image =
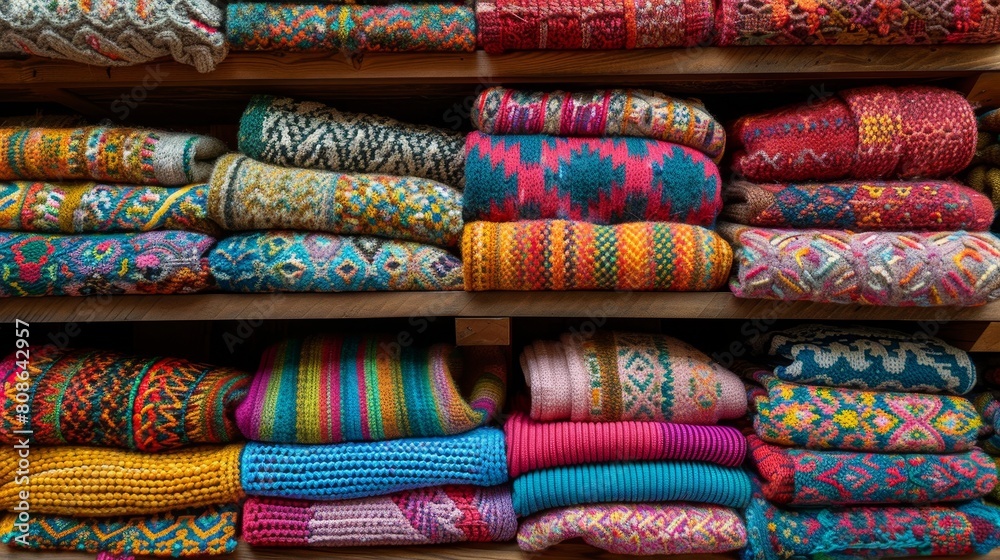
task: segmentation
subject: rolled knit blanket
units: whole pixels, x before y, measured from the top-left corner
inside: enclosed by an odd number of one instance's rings
[[[974,448],[970,452],[950,454],[896,454],[841,451],[819,451],[775,446],[766,443],[754,435],[749,435],[749,460],[760,476],[763,495],[772,503],[811,506],[870,504],[906,504],[923,505],[947,501],[961,501],[980,498],[988,494],[997,484],[997,472],[993,460],[980,449]]]
[[[226,152],[226,146],[214,138],[191,134],[116,127],[88,127],[84,128],[0,128],[0,180],[45,180],[52,181],[87,180],[149,185],[178,186],[207,181],[212,171],[215,158]]]
[[[990,198],[994,208],[1000,208],[1000,166],[996,166],[988,164],[980,164],[969,168],[965,174],[965,182],[972,188]]]
[[[392,52],[437,51],[472,52],[476,47],[476,18],[472,8],[459,5],[433,4],[394,4],[390,6],[359,6],[327,4],[280,4],[233,2],[228,5],[226,39],[233,50],[268,50],[301,51]]]
[[[250,376],[233,369],[199,364],[176,358],[146,358],[98,350],[63,350],[51,344],[31,349],[27,369],[22,369],[18,364],[24,353],[13,352],[0,362],[0,379],[3,391],[0,395],[0,443],[16,444],[25,439],[44,445],[88,445],[123,448],[154,452],[186,446],[195,443],[223,443],[241,439],[233,415],[236,406],[246,397]],[[25,423],[18,422],[18,392],[31,395],[30,412]],[[19,434],[16,430],[30,430],[30,435]]]
[[[608,136],[628,136],[653,139],[675,143],[701,151],[716,162],[720,160],[725,147],[725,129],[697,99],[679,99],[652,90],[630,89],[611,89],[571,93],[562,91],[544,92],[518,90],[495,86],[482,91],[475,102],[471,115],[472,123],[479,131],[493,135],[519,134],[523,135],[538,134],[593,137]]]
[[[513,503],[515,512],[522,517],[539,511],[557,507],[605,502],[658,502],[687,501],[715,504],[736,508],[746,507],[751,495],[750,481],[745,471],[738,468],[729,468],[707,463],[662,461],[656,462],[606,463],[552,468],[529,472],[513,480]]]
[[[193,185],[177,188],[150,186],[113,185],[97,183],[59,183],[18,181],[0,183],[0,229],[21,231],[62,233],[119,232],[139,232],[157,230],[179,230],[194,231],[213,235],[219,232],[218,226],[208,218],[208,185]]]
[[[734,124],[728,137],[741,149],[733,155],[733,171],[753,182],[777,182],[853,178],[865,180],[889,178],[937,178],[950,176],[964,169],[972,159],[976,144],[976,118],[969,103],[959,92],[926,86],[906,86],[897,88],[875,86],[842,91],[837,96],[743,117]]]
[[[440,486],[404,491],[384,496],[338,501],[309,501],[251,497],[244,506],[242,537],[251,546],[293,546],[306,547],[329,546],[382,546],[436,544],[464,542],[499,542],[512,540],[517,530],[517,519],[512,508],[510,490],[507,485],[488,487],[462,486]]]
[[[735,374],[723,368],[697,349],[677,339],[665,335],[601,331],[590,337],[566,334],[558,341],[537,341],[525,347],[521,357],[521,366],[531,394],[531,418],[535,420],[610,421],[637,420],[699,424],[713,424],[720,420],[742,417],[746,412],[746,396],[743,383]]]
[[[876,390],[888,390],[908,392],[964,394],[972,390],[977,380],[976,369],[968,353],[937,338],[866,326],[851,328],[824,325],[806,324],[758,337],[750,343],[759,351],[781,361],[774,371],[775,377],[796,383]]]
[[[706,426],[659,422],[622,421],[616,422],[535,422],[522,412],[516,412],[504,422],[509,476],[513,478],[530,471],[559,466],[617,461],[648,461],[663,460],[704,461],[731,467],[739,466],[746,455],[746,440],[739,430],[726,426]]]
[[[559,508],[536,514],[522,521],[517,535],[518,545],[524,551],[537,552],[566,540],[581,538],[589,545],[617,554],[641,555],[722,553],[739,549],[746,545],[746,528],[738,513],[732,509],[713,505],[680,503],[656,504],[609,503],[579,505]]]
[[[236,416],[239,427],[247,438],[255,441],[312,444],[452,435],[469,431],[495,418],[502,408],[506,390],[506,358],[497,347],[479,347],[465,356],[451,345],[439,344],[428,347],[410,346],[400,348],[394,336],[356,336],[314,335],[306,338],[289,339],[267,349],[262,356],[248,396],[240,405]],[[475,384],[467,397],[462,395],[457,378],[463,375]]]
[[[529,50],[546,49],[559,50],[592,49],[597,50],[678,47],[708,44],[712,30],[713,3],[709,0],[653,0],[637,3],[614,0],[477,0],[476,15],[479,26],[479,43],[487,53],[495,54],[510,50]]]
[[[259,162],[243,155],[229,154],[219,159],[211,180],[208,202],[209,216],[224,228],[230,230],[297,229],[341,234],[370,235],[448,246],[457,245],[462,231],[462,194],[450,187],[427,179],[366,174],[352,174],[282,167]]]
[[[227,48],[222,30],[223,12],[210,0],[98,0],[53,2],[49,0],[7,0],[0,4],[0,52],[15,52],[69,60],[97,66],[119,66],[140,64],[162,57],[169,56],[181,63],[192,65],[200,72],[209,72],[226,56]]]
[[[494,486],[507,481],[503,431],[493,428],[478,428],[464,434],[432,438],[409,438],[387,441],[325,445],[271,444],[249,442],[241,458],[241,480],[248,495],[311,500],[331,500],[378,496],[400,491],[439,485],[457,484],[483,486]]]
[[[19,473],[19,450],[8,445],[0,446],[0,510],[12,511],[23,499],[20,493],[29,492],[30,513],[50,514],[78,517],[137,516],[212,505],[237,503],[244,497],[239,482],[241,445],[232,444],[223,446],[205,445],[152,454],[143,452],[80,446],[31,446],[29,474]]]
[[[482,220],[500,222],[528,219],[569,219],[604,224],[650,221],[712,226],[722,209],[721,184],[718,168],[707,156],[693,149],[662,141],[628,137],[610,138],[573,138],[539,135],[492,136],[473,131],[468,136],[466,146],[466,188],[464,194],[464,217],[466,221]]]
[[[209,254],[209,263],[213,275],[222,291],[256,293],[281,291],[300,292],[451,290],[461,290],[463,285],[462,263],[458,258],[440,248],[416,243],[363,236],[344,236],[283,231],[265,231],[238,235],[220,240]]]
[[[989,502],[994,503],[1000,502],[1000,484],[999,484],[988,494]],[[1000,457],[992,456],[991,458],[997,470],[1000,471]],[[998,472],[998,479],[1000,479],[1000,472]]]
[[[624,290],[647,291],[711,291],[724,285],[732,262],[730,245],[710,229],[683,224],[644,222],[605,226],[583,222],[554,220],[499,223],[478,221],[466,224],[462,241],[465,275],[465,289],[471,291],[500,290]]]
[[[239,151],[255,159],[277,165],[334,171],[422,177],[459,188],[464,187],[465,137],[462,133],[429,126],[404,123],[387,117],[342,111],[314,102],[298,102],[291,99],[260,95],[252,98],[240,121]]]
[[[82,518],[53,515],[32,514],[25,533],[18,529],[16,514],[6,514],[0,522],[0,541],[13,547],[40,550],[72,550],[93,553],[105,552],[117,555],[135,555],[169,557],[229,554],[235,551],[237,544],[236,532],[240,506],[234,504],[190,509],[147,516]]]
[[[1000,164],[1000,142],[996,133],[993,133],[980,131],[977,136],[977,145],[972,164],[986,163],[994,166]]]
[[[0,297],[14,296],[151,294],[193,293],[215,286],[204,255],[215,242],[213,238],[201,234],[181,231],[155,231],[142,233],[78,235],[51,235],[11,232],[0,232]]]
[[[971,400],[974,406],[979,413],[983,421],[983,428],[981,431],[981,437],[980,446],[992,455],[1000,455],[1000,403],[992,391],[987,391],[973,396]]]
[[[799,230],[755,228],[720,222],[718,232],[731,242],[735,251],[733,276],[729,286],[736,297],[756,299],[804,300],[821,302],[892,306],[976,306],[1000,298],[1000,269],[996,265],[1000,255],[1000,239],[989,233],[965,232],[869,232],[857,233],[841,230]]]
[[[848,229],[858,231],[952,231],[957,230],[988,231],[995,213],[989,197],[971,188],[950,180],[891,181],[862,181],[831,183],[761,184],[737,181],[727,185],[723,191],[724,203],[723,216],[727,221],[761,227]]]

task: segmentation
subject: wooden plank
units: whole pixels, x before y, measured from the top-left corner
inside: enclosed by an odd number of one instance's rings
[[[986,327],[974,343],[969,350],[973,352],[1000,352],[1000,323],[996,322],[990,322]]]
[[[984,108],[992,108],[1000,106],[1000,72],[985,72],[976,78],[969,90],[967,98],[974,106]]]
[[[456,345],[461,346],[509,346],[511,342],[511,330],[510,319],[505,317],[481,318],[469,318],[457,317],[455,321]]]

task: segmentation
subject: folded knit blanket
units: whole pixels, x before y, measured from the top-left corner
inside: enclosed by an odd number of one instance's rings
[[[718,232],[731,242],[735,251],[733,276],[729,286],[736,297],[756,299],[804,300],[820,302],[891,306],[979,306],[1000,297],[1000,269],[996,265],[1000,256],[1000,239],[987,232],[868,232],[856,233],[840,230],[799,230],[755,228],[720,222]]]
[[[721,182],[716,164],[699,151],[672,143],[633,137],[601,138],[575,138],[540,135],[492,136],[473,131],[467,137],[465,174],[467,183],[464,195],[464,217],[466,221],[482,220],[500,222],[528,219],[571,219],[603,224],[651,221],[711,226],[722,209]]]
[[[97,183],[57,183],[18,181],[0,183],[0,229],[22,231],[62,233],[119,232],[138,232],[156,230],[183,230],[200,232],[212,235],[218,233],[219,227],[208,218],[208,185],[193,185],[177,188],[150,186],[113,185]]]
[[[89,180],[148,185],[179,186],[206,181],[212,172],[213,160],[226,151],[226,145],[213,138],[191,134],[116,127],[87,127],[83,128],[0,128],[0,153],[5,154],[0,160],[0,180],[48,180],[52,181]]]
[[[776,182],[854,178],[866,180],[897,177],[902,179],[947,177],[964,169],[972,159],[976,144],[976,120],[969,102],[958,92],[927,86],[907,86],[896,88],[877,86],[842,91],[837,96],[743,117],[734,124],[729,136],[740,150],[733,155],[733,170],[753,182]]]
[[[513,503],[515,512],[522,517],[539,511],[557,507],[606,502],[659,502],[688,501],[713,504],[736,508],[746,507],[751,495],[750,481],[745,471],[738,468],[728,468],[708,463],[663,461],[657,462],[607,463],[559,467],[529,472],[513,479]]]
[[[750,342],[756,351],[780,360],[780,364],[774,370],[774,375],[780,379],[798,383],[864,389],[930,393],[965,394],[972,390],[977,380],[976,369],[968,353],[937,338],[866,326],[851,328],[812,324],[806,324],[757,337]]]
[[[701,151],[716,162],[720,161],[725,145],[725,130],[699,100],[675,98],[655,91],[636,89],[616,89],[587,91],[574,93],[559,91],[547,92],[525,91],[496,86],[482,91],[475,102],[471,116],[473,125],[481,132],[494,135],[519,134],[545,134],[559,136],[627,136],[647,138],[675,143]]]
[[[51,235],[0,231],[0,297],[61,295],[84,296],[94,295],[194,293],[214,286],[207,259],[203,256],[215,242],[213,238],[197,233],[178,231],[155,231],[142,233],[75,235]]]
[[[727,221],[761,227],[849,229],[859,231],[951,231],[956,230],[987,231],[993,220],[995,212],[989,197],[971,188],[949,180],[921,180],[917,181],[861,181],[830,183],[761,184],[739,181],[726,185],[723,194],[725,205],[722,215]]]
[[[981,438],[980,445],[989,453],[993,455],[1000,455],[1000,404],[993,392],[989,391],[975,395],[971,400],[974,406],[979,413],[983,421],[983,428],[981,431]]]
[[[645,291],[710,291],[725,285],[732,261],[732,252],[729,244],[711,230],[684,224],[641,222],[606,226],[574,221],[551,220],[500,223],[479,221],[466,224],[463,232],[462,253],[465,263],[465,289],[471,291],[500,290],[622,290]]]
[[[459,5],[431,4],[394,4],[390,6],[360,6],[325,4],[279,4],[235,2],[229,4],[226,25],[226,39],[233,50],[272,50],[295,51],[397,52],[434,51],[471,52],[476,49],[476,20],[473,8]]]
[[[977,135],[977,145],[972,164],[986,163],[992,165],[1000,165],[1000,141],[997,134],[992,132],[985,132],[981,130]]]
[[[91,518],[82,518],[52,515],[31,514],[29,523],[18,524],[16,514],[6,514],[0,522],[0,541],[16,548],[42,550],[72,550],[93,553],[107,552],[117,555],[135,555],[169,557],[229,554],[235,551],[237,545],[236,530],[240,507],[235,503],[228,505],[196,508],[147,516]]]
[[[989,197],[994,208],[1000,208],[1000,166],[996,166],[991,164],[982,164],[978,165],[974,165],[967,170],[964,176],[965,182],[971,188]]]
[[[267,96],[254,96],[240,119],[239,151],[255,159],[277,165],[335,171],[422,177],[460,188],[464,185],[465,137],[462,133],[429,126],[404,123],[391,118],[361,113],[343,112],[316,102],[298,102],[292,99]]]
[[[462,263],[458,258],[441,248],[416,243],[363,236],[344,236],[284,231],[265,231],[238,235],[220,240],[209,254],[208,260],[213,275],[222,291],[255,293],[281,291],[300,292],[453,290],[461,290],[463,285]]]
[[[448,246],[457,245],[462,231],[462,194],[451,187],[427,179],[366,174],[351,174],[274,166],[237,154],[229,154],[219,159],[211,180],[208,204],[210,217],[224,228],[230,230],[254,230],[293,229],[357,235],[371,235]]]
[[[386,441],[324,445],[272,444],[249,442],[241,458],[241,479],[243,488],[249,495],[312,500],[331,500],[378,496],[411,489],[450,484],[493,486],[507,482],[503,431],[493,428],[478,428],[464,434],[431,438],[409,438]]]
[[[666,504],[609,503],[580,505],[559,508],[536,514],[522,521],[517,535],[518,545],[523,550],[531,552],[540,551],[566,540],[581,538],[589,545],[617,554],[641,555],[722,553],[743,548],[746,544],[746,528],[738,513],[730,508],[712,505],[678,503]]]
[[[28,473],[19,472],[20,450],[8,445],[0,446],[0,510],[13,511],[24,499],[21,494],[28,491],[31,516],[37,513],[79,517],[136,516],[199,507],[239,502],[244,496],[240,486],[240,457],[244,445],[205,445],[156,453],[78,446],[31,446]]]
[[[463,542],[499,542],[512,540],[517,530],[517,520],[512,507],[509,486],[480,487],[455,485],[415,489],[383,496],[340,501],[309,501],[251,497],[244,506],[242,537],[251,546],[290,546],[307,547],[330,546],[383,546],[437,544]]]
[[[476,5],[476,17],[479,24],[479,44],[488,53],[495,54],[510,50],[534,50],[541,49],[564,50],[589,49],[600,50],[675,47],[705,45],[709,43],[713,25],[713,4],[711,0],[649,0],[645,2],[628,2],[619,0],[477,0]]]
[[[439,344],[427,347],[409,346],[393,351],[396,336],[360,336],[314,335],[284,341],[265,350],[247,397],[237,409],[237,422],[244,435],[255,441],[312,444],[452,435],[469,431],[495,418],[502,408],[506,390],[506,358],[497,347],[478,347],[463,360],[463,354],[451,345]],[[466,399],[453,375],[475,383]]]
[[[169,55],[179,62],[192,65],[200,72],[209,72],[226,56],[227,48],[222,30],[223,13],[212,0],[90,0],[86,2],[38,0],[6,0],[0,3],[0,52],[15,52],[69,60],[97,66],[118,66],[140,64]]]
[[[537,341],[525,347],[520,361],[531,395],[531,419],[543,421],[561,420],[590,421],[642,420],[690,424],[713,424],[722,419],[739,418],[746,413],[746,398],[743,384],[739,378],[687,343],[665,335],[601,331],[589,337],[566,334],[558,341]]]
[[[815,449],[834,449],[888,453],[937,453],[966,451],[973,448],[982,423],[970,400],[960,397],[909,393],[879,392],[800,385],[784,382],[763,371],[758,371],[752,377],[764,386],[764,394],[753,394],[755,432],[763,440],[771,443]]]
[[[731,467],[740,465],[746,455],[746,440],[739,430],[726,426],[706,426],[659,422],[622,421],[614,422],[535,422],[522,412],[515,412],[504,424],[509,475],[513,478],[527,472],[551,467],[614,461],[648,461],[663,460],[704,461]]]
[[[908,504],[923,505],[947,501],[961,501],[980,498],[988,494],[997,484],[996,467],[992,459],[981,450],[975,448],[969,452],[950,454],[898,454],[839,451],[819,451],[775,446],[764,442],[755,435],[748,435],[750,449],[749,460],[761,477],[762,494],[772,503],[811,506],[870,504]]]

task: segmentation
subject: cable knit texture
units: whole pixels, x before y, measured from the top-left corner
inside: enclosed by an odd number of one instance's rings
[[[339,501],[308,501],[267,498],[250,498],[243,507],[243,539],[252,546],[383,546],[437,544],[464,542],[499,542],[513,539],[517,529],[517,520],[512,507],[509,486],[504,485],[483,488],[472,486],[439,486],[399,492],[385,496]]]
[[[527,472],[551,467],[617,461],[644,461],[665,460],[704,461],[731,467],[740,466],[746,454],[746,440],[739,430],[725,426],[705,426],[658,422],[623,421],[615,422],[535,422],[522,412],[516,412],[504,423],[509,475],[513,478]]]
[[[521,365],[531,393],[531,418],[536,420],[609,421],[632,420],[670,422],[690,424],[713,424],[720,420],[742,417],[746,412],[746,399],[743,384],[735,374],[723,368],[697,349],[679,340],[665,335],[615,332],[600,332],[588,338],[565,333],[559,341],[538,341],[526,347],[521,357]]]

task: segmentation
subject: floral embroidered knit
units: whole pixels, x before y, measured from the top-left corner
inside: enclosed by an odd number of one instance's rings
[[[971,399],[975,408],[979,413],[983,421],[983,428],[981,432],[982,439],[979,444],[991,455],[1000,455],[1000,403],[992,391],[987,391],[976,395]]]
[[[229,154],[219,159],[212,177],[208,200],[210,217],[224,228],[231,230],[295,229],[344,234],[369,235],[448,246],[457,245],[462,231],[462,194],[449,186],[426,179],[383,175],[353,174],[281,167],[259,162],[239,154]]]
[[[502,485],[490,487],[460,486],[441,486],[404,491],[385,496],[339,501],[307,501],[266,498],[250,498],[244,506],[242,538],[251,546],[374,546],[506,541],[513,539],[517,529],[517,520],[512,507],[509,486]]]
[[[711,226],[722,209],[721,182],[716,164],[702,153],[680,145],[642,138],[573,138],[539,135],[492,136],[473,131],[467,138],[465,175],[467,183],[464,195],[464,216],[466,221],[483,220],[501,222],[523,219],[572,219],[604,224],[647,221],[674,222]]]
[[[652,291],[709,291],[724,286],[732,261],[732,252],[729,244],[711,230],[684,224],[644,222],[605,226],[573,221],[552,220],[499,223],[478,221],[466,224],[463,234],[462,253],[465,263],[465,288],[470,291],[499,290],[618,290]]]
[[[127,128],[103,127],[80,128],[0,128],[0,180],[47,180],[51,181],[88,180],[148,185],[179,186],[206,181],[211,174],[214,159],[226,151],[225,144],[213,138],[190,134]]]
[[[612,89],[573,93],[560,91],[546,92],[524,91],[495,86],[480,92],[471,114],[472,123],[479,131],[493,135],[516,134],[545,134],[559,136],[629,136],[659,140],[682,145],[701,151],[716,162],[720,160],[725,147],[725,129],[697,99],[678,99],[655,91],[635,89]]]
[[[613,553],[634,555],[723,553],[743,548],[746,544],[746,528],[738,513],[732,509],[713,505],[680,503],[656,504],[609,503],[581,505],[559,508],[536,514],[522,521],[517,537],[519,548],[529,552],[538,552],[568,539],[581,538],[588,544]]]

